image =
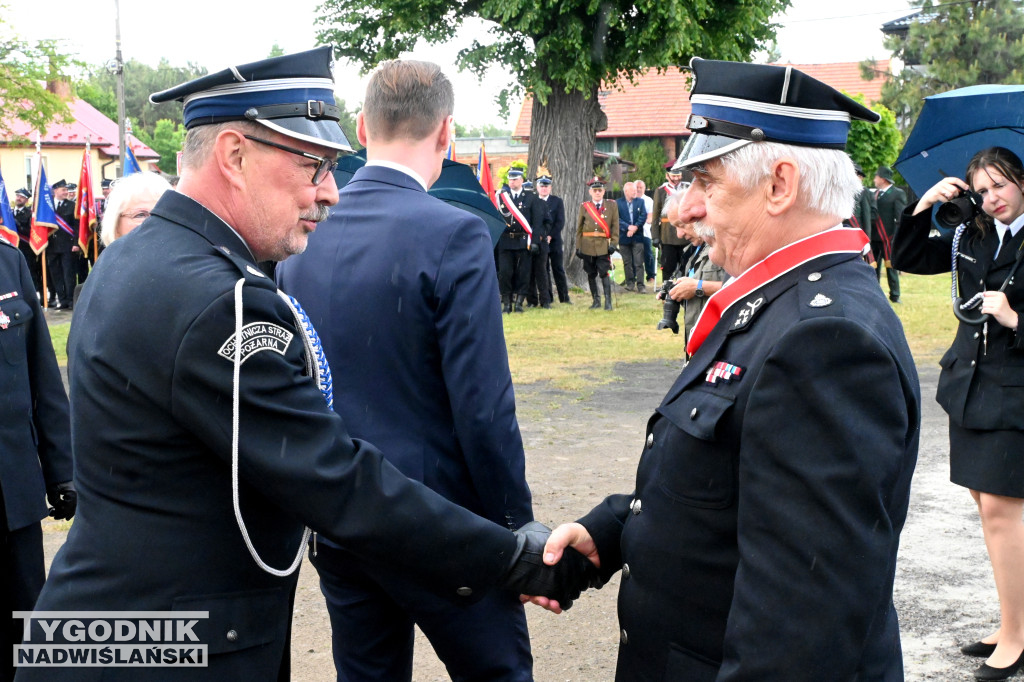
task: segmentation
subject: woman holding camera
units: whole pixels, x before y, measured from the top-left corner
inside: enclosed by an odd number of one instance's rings
[[[988,658],[974,674],[980,680],[1007,680],[1024,666],[1024,425],[1024,331],[1020,327],[1024,314],[1024,273],[1014,275],[1024,240],[1024,168],[1019,157],[1007,149],[993,146],[973,156],[966,170],[967,181],[948,176],[929,189],[915,205],[905,210],[893,242],[893,267],[916,274],[937,274],[955,267],[961,301],[980,300],[980,305],[968,314],[963,313],[953,344],[941,360],[937,399],[949,416],[951,482],[968,488],[978,507],[1000,601],[1001,623],[998,631],[960,649],[964,654]],[[968,213],[980,211],[961,232],[953,259],[954,233],[930,237],[932,205],[968,196],[968,190],[976,193],[973,211],[969,202],[959,204]]]

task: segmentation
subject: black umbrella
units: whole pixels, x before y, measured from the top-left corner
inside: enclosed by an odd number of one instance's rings
[[[496,245],[499,238],[505,227],[505,222],[492,200],[484,191],[472,169],[468,165],[445,159],[438,179],[430,189],[429,193],[451,205],[471,213],[481,218],[487,226],[492,240],[492,245]],[[338,166],[334,172],[334,177],[339,189],[343,187],[349,182],[356,171],[366,163],[366,149],[339,159]]]

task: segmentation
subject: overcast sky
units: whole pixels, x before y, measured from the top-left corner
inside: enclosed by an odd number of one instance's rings
[[[239,18],[238,4],[205,0],[174,0],[166,4],[141,0],[120,0],[122,58],[133,59],[155,66],[162,56],[179,66],[191,60],[215,72],[229,65],[263,59],[277,42],[287,53],[315,47],[313,19],[319,0],[292,0],[273,9],[245,9],[242,14],[254,19]],[[856,3],[836,0],[793,0],[791,10],[777,18],[779,47],[783,60],[798,63],[840,62],[886,57],[879,26],[913,11],[908,0],[860,0]],[[9,1],[9,23],[25,38],[61,38],[67,50],[90,64],[101,64],[115,55],[115,0],[17,0]],[[464,40],[445,46],[421,46],[411,55],[443,65],[456,86],[456,121],[472,126],[488,123],[500,124],[493,100],[509,79],[494,68],[481,85],[473,75],[456,73],[454,63],[456,52],[475,36],[486,37],[485,23],[474,22],[463,29]],[[365,84],[356,67],[340,63],[336,67],[337,95],[351,107],[362,101]],[[508,126],[514,125],[519,105],[515,104]]]

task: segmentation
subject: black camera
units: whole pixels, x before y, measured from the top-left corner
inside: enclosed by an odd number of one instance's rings
[[[983,200],[980,195],[972,191],[961,191],[958,195],[940,206],[937,210],[935,216],[936,223],[945,228],[953,229],[961,224],[965,224],[981,214]]]
[[[677,322],[677,318],[680,308],[680,303],[674,300],[669,296],[669,292],[676,284],[676,280],[668,280],[663,283],[657,294],[657,298],[663,300],[663,317],[657,324],[657,330],[669,328],[675,334],[679,334],[679,326]]]

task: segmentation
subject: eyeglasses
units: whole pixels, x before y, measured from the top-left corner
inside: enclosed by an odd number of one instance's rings
[[[317,165],[312,178],[312,184],[317,185],[321,184],[326,177],[338,166],[337,161],[332,160],[274,142],[249,135],[244,135],[244,138],[272,147],[309,159],[317,161]]]

